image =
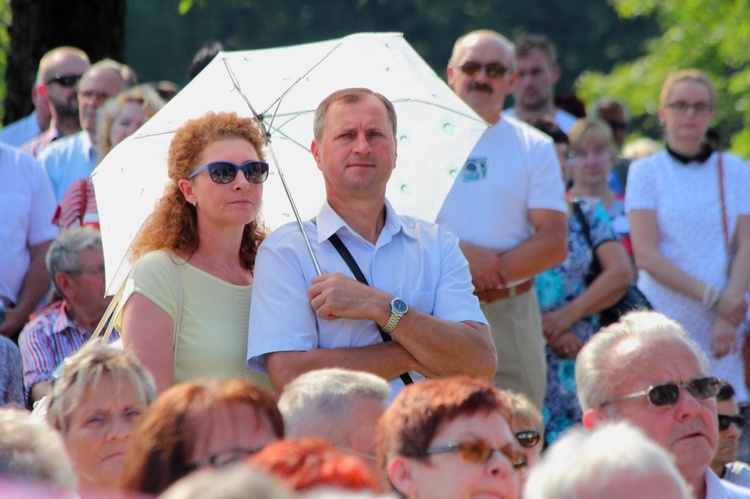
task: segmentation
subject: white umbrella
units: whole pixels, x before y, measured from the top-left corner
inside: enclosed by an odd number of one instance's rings
[[[429,67],[399,33],[363,33],[329,41],[279,48],[221,53],[193,80],[139,130],[113,149],[91,175],[96,191],[104,249],[108,294],[114,294],[125,279],[131,267],[125,256],[129,246],[167,184],[166,156],[174,131],[187,120],[201,116],[209,111],[231,111],[261,120],[269,134],[271,173],[264,186],[262,214],[268,226],[273,229],[295,219],[280,178],[284,177],[303,220],[316,214],[325,197],[323,181],[309,150],[312,139],[312,118],[317,105],[333,91],[349,87],[366,87],[382,94],[393,102],[398,116],[398,162],[387,187],[387,197],[397,211],[433,221],[468,154],[487,126]]]

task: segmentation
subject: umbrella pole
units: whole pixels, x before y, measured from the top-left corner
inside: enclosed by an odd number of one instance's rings
[[[292,196],[284,175],[274,151],[270,143],[271,136],[262,115],[257,113],[246,95],[242,91],[238,80],[226,58],[222,60],[235,88],[246,103],[264,132],[268,146],[278,171],[287,197],[291,205],[294,215],[299,227],[318,276],[322,274],[319,264],[315,255],[297,208]]]
[[[278,160],[273,149],[270,145],[270,139],[269,142],[269,150],[272,156],[274,163],[276,166],[286,194],[292,208],[295,217],[309,253],[318,276],[322,274],[320,267],[313,249],[310,242],[306,229],[304,227],[302,220],[288,186],[284,175]]]

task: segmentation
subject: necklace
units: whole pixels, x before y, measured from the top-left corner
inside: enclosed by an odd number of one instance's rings
[[[217,265],[210,261],[201,254],[197,255],[206,263],[216,269],[222,271],[227,278],[228,278],[229,282],[235,285],[246,285],[243,283],[237,283],[229,271],[225,268]]]

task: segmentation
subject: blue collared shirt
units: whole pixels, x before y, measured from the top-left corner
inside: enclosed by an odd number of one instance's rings
[[[60,204],[69,185],[76,180],[89,177],[96,166],[98,161],[96,150],[87,131],[83,130],[75,134],[55,141],[38,153],[38,158],[51,182],[58,204]]]
[[[458,246],[458,239],[440,226],[405,216],[398,216],[386,200],[385,225],[375,245],[359,236],[326,202],[318,213],[317,226],[309,221],[304,224],[322,271],[340,273],[354,278],[352,272],[328,239],[335,232],[352,254],[370,285],[405,300],[410,307],[440,318],[456,322],[474,321],[487,324],[473,291],[468,265]],[[327,320],[319,318],[310,304],[307,291],[317,274],[298,227],[295,221],[278,229],[262,243],[256,259],[248,342],[248,367],[265,373],[264,354],[280,351],[308,351],[320,348],[359,347],[383,342],[377,324],[370,320],[339,319]],[[398,377],[389,381],[395,395],[404,385]],[[416,381],[424,378],[413,371],[410,376]]]

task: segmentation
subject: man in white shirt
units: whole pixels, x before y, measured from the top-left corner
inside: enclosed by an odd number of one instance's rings
[[[607,422],[624,420],[640,428],[649,437],[671,453],[679,471],[692,488],[695,499],[750,498],[750,490],[719,479],[709,466],[716,451],[718,441],[716,397],[722,381],[709,375],[708,360],[705,354],[677,322],[655,312],[633,312],[595,335],[581,350],[576,361],[576,383],[579,401],[584,412],[583,423],[586,428],[593,429]]]
[[[560,165],[551,139],[537,130],[505,115],[502,110],[506,96],[512,92],[516,79],[513,46],[506,38],[495,32],[483,30],[470,33],[457,40],[447,70],[448,82],[457,94],[492,126],[483,134],[460,173],[437,218],[437,222],[458,236],[461,248],[468,261],[474,286],[490,325],[497,353],[498,368],[492,382],[498,387],[524,393],[540,408],[544,399],[546,384],[545,344],[539,307],[533,288],[533,277],[564,260],[567,253],[567,209]]]
[[[248,342],[248,367],[267,372],[278,395],[287,383],[304,372],[325,367],[340,367],[374,373],[389,381],[395,395],[408,382],[405,373],[415,382],[423,377],[465,375],[490,379],[497,365],[489,330],[472,291],[468,266],[458,247],[457,239],[439,226],[396,213],[385,198],[386,184],[396,164],[396,113],[391,103],[383,96],[362,88],[336,91],[322,102],[315,113],[314,140],[310,149],[325,180],[326,201],[315,220],[304,223],[323,275],[318,276],[296,223],[286,225],[267,237],[259,249],[255,269]],[[357,281],[353,268],[333,246],[336,237],[346,247],[369,285]],[[393,337],[391,342],[381,331]]]

